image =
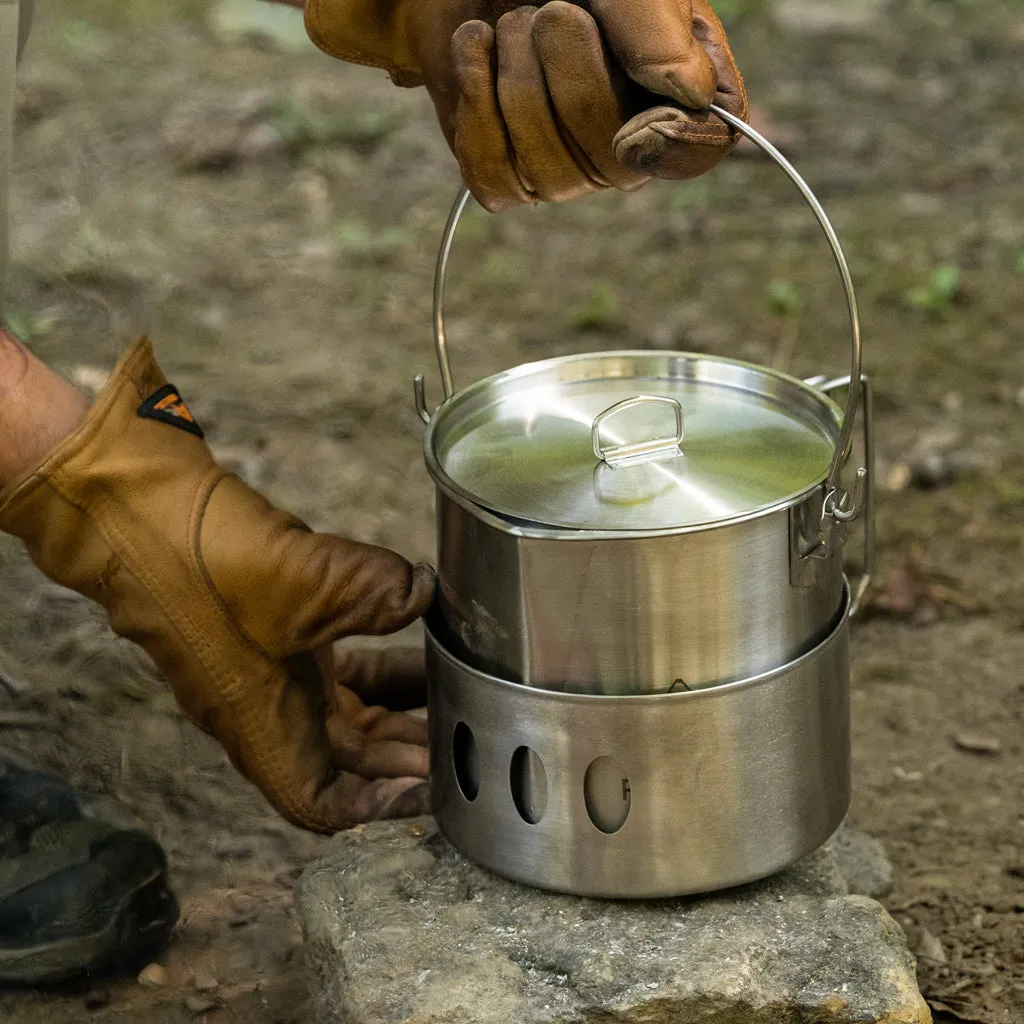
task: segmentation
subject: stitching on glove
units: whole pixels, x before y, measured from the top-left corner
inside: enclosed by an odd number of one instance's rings
[[[274,659],[268,651],[238,623],[214,582],[202,554],[201,533],[206,513],[215,491],[226,479],[242,480],[236,474],[221,470],[217,475],[212,474],[204,481],[197,495],[191,511],[188,529],[188,555],[191,568],[204,583],[208,592],[217,605],[224,620],[229,626],[236,639],[241,641],[260,657],[274,664]]]
[[[301,780],[292,773],[283,771],[280,759],[272,754],[263,754],[261,745],[254,741],[262,732],[262,723],[249,702],[239,701],[239,687],[231,685],[231,680],[223,684],[220,693],[231,711],[245,758],[243,773],[249,776],[255,773],[268,798],[293,822],[323,832],[335,832],[340,826],[315,812],[311,803],[295,801],[293,794],[302,791],[308,780]],[[206,593],[215,603],[225,625],[236,638],[270,669],[260,685],[266,687],[282,669],[259,643],[238,624],[213,581],[202,555],[201,546],[201,533],[207,509],[215,491],[225,480],[241,478],[218,467],[203,482],[197,491],[189,519],[188,534],[188,556],[191,570],[206,584]],[[316,794],[329,787],[337,776],[329,765],[325,777],[317,783]],[[212,679],[217,676],[206,667]]]
[[[218,669],[211,645],[205,635],[195,627],[187,610],[173,613],[162,598],[158,580],[145,569],[145,560],[116,526],[116,518],[108,517],[109,532],[90,514],[93,522],[110,547],[121,555],[125,569],[140,582],[169,625],[198,660],[219,703],[235,725],[240,749],[230,755],[233,760],[244,754],[245,758],[239,766],[243,773],[263,790],[268,800],[293,822],[327,833],[336,831],[339,826],[313,811],[308,804],[294,800],[291,794],[302,790],[305,780],[300,780],[291,772],[284,772],[278,757],[259,753],[259,745],[254,741],[261,731],[253,709],[241,698],[240,687],[234,674],[224,674]],[[213,490],[218,482],[230,474],[217,466],[210,474],[217,477],[211,488],[206,480],[199,493]],[[273,663],[262,684],[268,683],[280,669]],[[101,501],[95,506],[99,509],[106,504]],[[193,511],[189,520],[196,519]],[[264,655],[262,661],[270,661]]]

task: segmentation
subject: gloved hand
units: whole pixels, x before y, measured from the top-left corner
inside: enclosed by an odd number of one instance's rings
[[[379,817],[426,813],[428,763],[425,722],[395,711],[423,705],[424,655],[390,651],[333,653],[331,643],[342,636],[391,633],[404,627],[424,613],[432,598],[435,578],[428,566],[412,566],[394,552],[312,531],[297,519],[282,512],[216,464],[184,402],[164,378],[146,341],[139,341],[125,355],[83,424],[32,472],[0,494],[0,529],[24,539],[36,563],[48,577],[104,605],[114,632],[141,645],[167,677],[186,716],[220,742],[236,767],[256,785],[279,813],[299,826],[326,833]]]
[[[734,132],[706,110],[712,101],[745,120],[747,95],[720,22],[706,0],[556,0],[536,6],[519,6],[515,0],[305,0],[306,22],[310,36],[323,50],[345,60],[386,68],[398,85],[426,85],[465,182],[479,202],[492,211],[527,202],[564,200],[608,187],[634,191],[652,177],[688,179],[709,171],[736,141]]]

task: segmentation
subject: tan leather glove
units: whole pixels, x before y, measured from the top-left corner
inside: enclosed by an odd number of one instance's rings
[[[306,0],[307,31],[320,48],[342,59],[387,69],[399,85],[426,85],[466,183],[478,201],[492,212],[525,202],[565,200],[608,187],[634,191],[653,176],[685,180],[709,171],[732,146],[736,134],[706,110],[711,101],[746,119],[748,98],[721,24],[706,0],[556,0],[536,6],[520,6],[513,0]]]
[[[167,677],[186,716],[220,741],[234,765],[258,787],[278,812],[298,826],[329,833],[378,817],[425,813],[428,764],[424,721],[367,704],[387,698],[397,708],[423,704],[423,655],[400,652],[332,652],[331,642],[345,635],[390,633],[421,616],[433,598],[434,576],[428,566],[412,566],[394,552],[312,531],[297,519],[282,512],[216,464],[184,402],[162,374],[146,341],[139,341],[125,355],[81,428],[54,450],[38,468],[0,495],[0,529],[24,539],[36,563],[48,577],[104,605],[114,632],[141,645]]]

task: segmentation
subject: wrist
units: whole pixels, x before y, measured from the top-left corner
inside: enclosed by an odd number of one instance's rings
[[[11,336],[0,330],[0,489],[4,488],[39,464],[52,449],[81,425],[89,414],[90,402],[83,393],[49,369]]]

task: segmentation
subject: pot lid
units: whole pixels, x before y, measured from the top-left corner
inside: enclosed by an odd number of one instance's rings
[[[427,435],[428,463],[436,477],[469,500],[502,516],[542,526],[591,531],[651,531],[714,526],[791,503],[827,477],[839,435],[842,413],[832,401],[803,382],[771,370],[731,360],[676,353],[616,352],[549,360],[485,379],[451,398],[436,412]]]

